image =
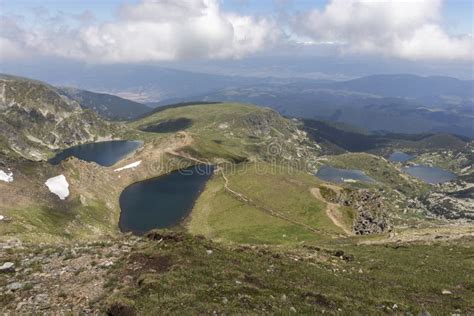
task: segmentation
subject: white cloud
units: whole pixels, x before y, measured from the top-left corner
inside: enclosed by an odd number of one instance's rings
[[[23,48],[16,42],[4,37],[0,36],[0,60],[6,60],[22,58],[26,56],[26,54]]]
[[[257,52],[275,43],[281,33],[272,20],[268,18],[239,15],[223,12],[217,0],[143,0],[139,3],[121,6],[117,19],[111,22],[95,23],[73,27],[63,23],[54,24],[46,23],[32,27],[19,38],[27,48],[32,49],[43,54],[103,63],[118,63],[175,60],[191,58],[237,58]],[[15,47],[12,42],[4,45],[10,50]]]
[[[51,13],[47,10],[39,11],[33,21],[16,16],[10,17],[0,17],[0,56],[2,60],[39,55],[62,57],[96,63],[133,63],[205,58],[215,59],[240,58],[273,48],[284,50],[289,47],[324,46],[321,54],[333,55],[335,51],[344,54],[382,55],[412,60],[450,60],[473,61],[474,43],[471,35],[452,36],[445,30],[442,15],[442,0],[412,0],[408,1],[388,0],[332,0],[321,10],[311,10],[291,16],[290,12],[283,13],[278,21],[274,18],[224,12],[219,5],[220,0],[142,0],[137,3],[131,3],[120,7],[116,19],[106,22],[95,19],[91,12],[73,16],[69,14]]]
[[[381,54],[409,59],[440,59],[473,60],[474,44],[472,37],[466,36],[452,36],[442,29],[442,0],[425,0],[399,1],[393,0],[375,1],[333,0],[322,10],[312,10],[296,17],[293,24],[295,32],[299,35],[308,37],[316,41],[327,41],[342,42],[341,50],[346,53],[358,53]]]

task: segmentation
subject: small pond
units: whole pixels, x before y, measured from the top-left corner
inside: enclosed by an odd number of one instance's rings
[[[336,168],[329,166],[323,166],[317,171],[316,176],[319,178],[326,181],[338,183],[356,182],[356,181],[372,183],[377,181],[372,178],[366,175],[363,171],[359,170],[341,169]]]
[[[403,152],[394,151],[389,157],[389,160],[395,162],[405,162],[414,158],[414,156],[412,155],[407,154]]]
[[[96,163],[103,166],[111,166],[144,144],[140,141],[118,140],[116,141],[108,141],[85,144],[71,147],[59,152],[56,156],[48,161],[52,164],[58,164],[63,160],[72,156],[82,160]]]
[[[171,227],[177,225],[189,214],[206,183],[213,173],[213,166],[209,165],[198,165],[192,167],[172,172],[162,176],[133,184],[126,188],[122,193],[119,200],[121,209],[121,213],[119,225],[122,232],[132,232],[136,234],[142,234],[152,229]]]
[[[170,133],[179,131],[184,130],[192,126],[192,120],[191,120],[187,118],[176,118],[178,119],[169,120],[158,123],[153,125],[149,125],[141,127],[139,129],[146,132],[161,133]]]

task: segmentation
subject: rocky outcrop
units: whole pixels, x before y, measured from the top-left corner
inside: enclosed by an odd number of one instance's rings
[[[113,126],[109,123],[102,120],[90,110],[83,110],[77,102],[59,93],[57,89],[44,83],[32,80],[10,76],[0,75],[0,89],[1,93],[0,104],[0,127],[2,133],[0,141],[7,143],[8,147],[25,158],[33,160],[41,160],[46,158],[51,150],[59,149],[87,142],[91,142],[99,138],[107,138],[113,131]]]
[[[388,214],[384,205],[382,196],[380,194],[367,190],[359,190],[357,191],[346,192],[340,195],[339,199],[339,203],[352,208],[356,211],[353,226],[353,232],[358,235],[376,234],[386,232],[391,230],[391,226]]]

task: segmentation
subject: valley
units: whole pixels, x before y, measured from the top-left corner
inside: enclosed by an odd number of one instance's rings
[[[474,232],[473,217],[473,139],[442,133],[417,134],[371,133],[344,125],[314,120],[284,117],[270,108],[238,103],[177,104],[123,121],[112,121],[110,113],[95,112],[47,84],[22,78],[2,76],[0,159],[0,248],[0,303],[2,312],[37,313],[167,313],[331,313],[473,313],[474,293],[472,257]],[[441,168],[457,176],[438,183],[429,183],[411,175],[404,169],[417,165]],[[67,195],[58,196],[44,182],[61,175],[67,185]],[[214,167],[200,182],[185,181],[196,177],[185,174],[203,164]],[[124,150],[98,144],[105,141],[125,141],[133,146]],[[93,146],[97,152],[91,156],[110,156],[105,163],[84,155],[81,149]],[[180,215],[165,222],[156,204]],[[393,161],[388,158],[394,152],[408,153],[413,157],[405,161]],[[316,175],[325,168],[339,173],[326,177]],[[140,186],[141,195],[126,196]],[[145,189],[142,184],[151,182],[155,185]]]

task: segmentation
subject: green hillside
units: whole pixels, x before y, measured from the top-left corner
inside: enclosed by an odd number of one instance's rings
[[[203,235],[213,239],[238,243],[255,244],[279,244],[296,243],[306,240],[317,240],[329,238],[343,233],[327,216],[325,212],[326,204],[311,194],[311,188],[319,187],[319,183],[314,176],[277,164],[259,163],[257,164],[242,164],[235,168],[225,168],[218,172],[207,185],[205,190],[198,200],[186,225],[191,233]]]
[[[0,312],[77,314],[85,311],[95,314],[123,315],[188,314],[290,314],[368,314],[473,313],[472,250],[473,224],[430,217],[411,206],[416,199],[440,188],[424,184],[401,172],[402,165],[390,162],[372,152],[326,155],[327,138],[320,144],[308,136],[301,121],[283,117],[273,110],[235,103],[183,105],[164,109],[127,123],[104,122],[93,113],[60,101],[52,88],[28,81],[29,89],[39,89],[42,102],[47,103],[49,93],[63,118],[59,123],[54,115],[55,134],[62,141],[27,147],[34,141],[25,136],[33,132],[46,141],[51,126],[44,122],[48,115],[25,114],[17,125],[0,111],[11,137],[0,137],[0,169],[13,171],[14,182],[0,181],[0,247],[0,264],[11,261],[16,268],[0,274]],[[120,233],[118,226],[120,214],[119,195],[129,185],[200,163],[214,164],[215,171],[197,199],[189,216],[177,226],[152,232],[141,238]],[[143,141],[143,146],[112,166],[106,167],[72,158],[55,165],[26,159],[32,153],[20,148],[14,137],[24,140],[25,149],[34,148],[46,157],[56,148],[67,147],[68,134],[83,127],[87,129],[90,140],[99,139],[105,133],[117,138]],[[319,180],[313,173],[323,165],[361,170],[374,179],[374,183],[330,183]],[[44,185],[45,180],[62,173],[68,180],[70,196],[64,201],[51,194]],[[451,143],[449,135],[408,141],[426,143],[422,160],[439,155],[429,150],[435,142]],[[458,170],[469,157],[456,141],[451,151],[460,163],[455,165]],[[18,103],[33,108],[34,93]],[[122,172],[114,170],[138,161],[139,167]],[[73,117],[79,118],[75,126],[69,119]],[[88,141],[78,136],[74,143]],[[50,111],[47,106],[37,111]],[[90,126],[84,124],[89,116]]]

